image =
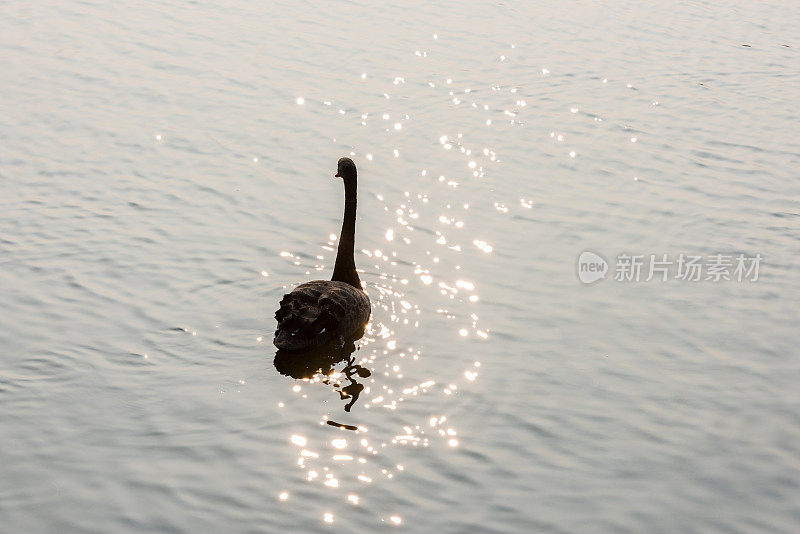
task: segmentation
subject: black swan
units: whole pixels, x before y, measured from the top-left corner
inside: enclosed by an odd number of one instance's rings
[[[354,262],[354,245],[356,214],[357,169],[351,158],[344,157],[339,160],[336,176],[343,180],[345,191],[345,204],[343,222],[333,274],[330,281],[316,280],[303,283],[284,296],[275,315],[278,324],[273,343],[281,352],[290,353],[306,352],[334,340],[341,345],[364,327],[368,321],[371,313],[370,299],[363,290]]]

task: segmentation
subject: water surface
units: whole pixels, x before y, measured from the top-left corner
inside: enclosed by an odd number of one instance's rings
[[[573,3],[412,2],[396,6],[359,2],[104,3],[11,1],[1,6],[0,29],[0,349],[0,517],[9,532],[251,532],[401,529],[411,532],[795,532],[800,524],[800,363],[798,359],[798,111],[800,14],[791,2]],[[273,313],[281,296],[299,282],[330,276],[342,209],[342,184],[332,177],[337,159],[347,154],[359,164],[358,264],[374,306],[371,325],[353,358],[371,372],[350,412],[332,383],[293,380],[273,367]],[[613,261],[620,254],[763,255],[757,282],[615,282]],[[586,287],[576,276],[577,256],[593,249],[612,263],[608,279]]]

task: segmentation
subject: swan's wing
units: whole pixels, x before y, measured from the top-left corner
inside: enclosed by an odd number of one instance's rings
[[[275,336],[274,344],[281,350],[294,352],[306,350],[322,344],[335,337],[338,333],[339,318],[345,313],[345,307],[336,298],[332,298],[326,288],[320,284],[307,283],[299,286],[284,296],[275,315],[278,324]]]
[[[290,293],[284,296],[275,315],[278,325],[275,335],[274,344],[281,350],[292,352],[304,351],[323,344],[334,338],[346,338],[365,325],[370,317],[370,299],[362,292],[345,283],[334,281],[311,281],[297,287]]]

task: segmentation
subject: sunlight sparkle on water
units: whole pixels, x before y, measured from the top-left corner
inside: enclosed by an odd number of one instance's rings
[[[485,253],[491,253],[493,249],[493,247],[486,242],[481,240],[475,240],[474,239],[473,244]]]
[[[462,199],[450,199],[442,206],[444,214],[427,212],[423,208],[436,206],[433,192],[403,191],[402,204],[391,206],[385,193],[374,193],[382,208],[395,223],[385,224],[382,237],[387,241],[386,248],[402,241],[407,245],[412,241],[408,237],[416,228],[411,225],[432,216],[438,224],[446,225],[450,235],[434,230],[433,240],[442,246],[436,252],[426,251],[431,271],[416,261],[411,261],[414,276],[421,287],[437,284],[433,291],[441,294],[454,305],[468,306],[469,312],[464,309],[437,310],[450,320],[457,320],[459,324],[450,326],[450,331],[466,341],[476,342],[487,338],[488,334],[479,328],[477,315],[473,313],[471,319],[462,316],[478,310],[475,283],[466,279],[457,279],[437,270],[449,265],[453,252],[459,253],[468,247],[470,240],[462,231],[473,223],[469,218],[461,219],[450,211],[470,208],[470,204]],[[323,491],[345,487],[357,480],[366,484],[379,484],[398,476],[405,467],[389,459],[389,465],[396,464],[397,470],[381,469],[382,475],[362,470],[367,468],[373,456],[389,454],[392,446],[428,447],[430,432],[441,437],[444,447],[458,447],[460,442],[454,430],[441,426],[447,417],[437,416],[404,426],[403,431],[370,443],[360,437],[352,443],[347,439],[329,437],[316,444],[328,442],[328,451],[315,452],[306,448],[315,441],[298,434],[291,435],[290,440],[297,449],[297,466],[303,470],[303,478]],[[374,379],[365,385],[366,409],[401,410],[404,402],[433,391],[451,399],[459,393],[458,385],[452,383],[442,388],[435,380],[402,382],[404,372],[412,375],[413,361],[419,359],[420,351],[402,345],[402,332],[397,332],[380,323],[372,325],[372,339],[360,348],[374,344],[359,363],[363,365],[375,362],[376,357],[405,358],[385,361],[385,368],[373,369],[373,376],[384,375],[400,381],[392,385],[378,383]],[[360,250],[378,268],[381,281],[377,286],[369,286],[380,294],[380,305],[387,313],[388,324],[418,326],[421,322],[407,319],[425,312],[425,308],[413,298],[409,298],[397,289],[414,284],[414,280],[391,268],[399,264],[407,250],[384,250],[372,248]],[[354,114],[353,121],[399,135],[397,145],[379,152],[363,153],[363,147],[349,146],[350,155],[357,153],[367,162],[384,161],[389,152],[400,161],[400,153],[410,154],[402,134],[410,117],[397,109],[373,109],[368,112],[338,101],[336,107],[320,109],[345,117]],[[448,155],[459,153],[469,175],[483,178],[488,161],[498,161],[495,151],[487,146],[468,146],[465,134],[454,130],[452,136],[441,134],[435,137]],[[452,103],[470,105],[478,111],[503,113],[513,119],[522,112],[526,101],[516,98],[505,105],[516,103],[516,107],[509,109],[472,101],[473,96],[482,94],[470,88],[456,87],[453,78],[441,78]],[[324,376],[318,374],[311,378],[289,387],[297,394],[297,399],[306,398],[305,386],[330,381],[330,387],[340,387],[344,374],[333,369]],[[468,188],[470,182],[429,173],[429,169],[420,169],[420,176],[431,176],[431,183],[445,186],[448,190]],[[469,369],[460,376],[459,384],[464,385],[476,379],[478,369],[470,364]],[[296,265],[305,265],[306,258],[292,252],[284,252],[280,255]],[[486,255],[493,252],[493,246],[481,239],[475,239],[472,244]],[[335,253],[337,235],[331,234],[328,241],[319,245],[325,250]],[[488,204],[503,213],[510,212],[514,207],[492,200]],[[404,521],[399,515],[384,516],[382,520],[396,527]],[[345,493],[345,504],[360,505],[360,496]],[[316,270],[323,268],[328,253],[316,256]],[[323,514],[324,523],[334,523],[335,511]],[[386,105],[391,95],[378,91],[376,96]],[[406,82],[403,77],[389,77],[395,87]],[[467,270],[461,271],[462,265],[454,265],[458,276],[468,278]],[[289,491],[283,491],[278,495],[281,501],[289,499]],[[501,88],[515,94],[519,88],[506,86]],[[486,114],[477,121],[493,124]],[[298,96],[297,105],[304,105],[305,99]],[[320,424],[330,423],[324,415]],[[393,104],[400,94],[391,96]],[[361,73],[361,80],[367,79],[366,73]],[[431,88],[443,85],[430,83]],[[319,461],[333,462],[326,466]],[[332,102],[325,100],[324,104],[331,106]],[[358,448],[361,454],[352,454]],[[356,472],[346,472],[355,467]],[[299,496],[291,495],[293,501]]]

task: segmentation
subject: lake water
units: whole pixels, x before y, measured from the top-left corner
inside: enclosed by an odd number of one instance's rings
[[[798,324],[800,207],[798,111],[800,13],[793,2],[596,3],[411,2],[395,6],[363,2],[12,2],[0,6],[0,510],[4,532],[292,532],[401,530],[409,532],[798,532],[800,524],[800,373]],[[282,295],[301,281],[330,277],[342,210],[342,185],[332,174],[344,154],[359,164],[358,265],[373,304],[372,322],[354,357],[373,373],[349,413],[333,385],[284,377],[273,365],[274,312]],[[590,250],[608,263],[605,279],[586,285],[577,277],[578,256]],[[701,280],[685,280],[678,274],[680,256],[701,256]],[[642,256],[641,280],[626,280],[626,256]],[[738,282],[735,269],[740,255],[752,267],[761,262]],[[652,256],[671,265],[648,281]],[[714,261],[728,277],[715,282]],[[327,421],[360,427],[358,431],[333,427]]]

